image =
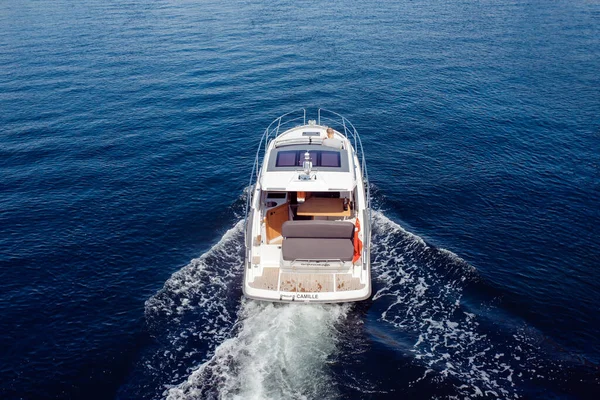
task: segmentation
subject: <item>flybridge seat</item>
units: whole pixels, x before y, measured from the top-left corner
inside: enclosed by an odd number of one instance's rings
[[[282,255],[284,267],[291,266],[293,261],[297,260],[332,261],[341,261],[344,263],[352,261],[354,249],[353,242],[354,226],[351,222],[343,221],[311,220],[296,220],[294,221],[286,221],[282,227],[282,236],[284,237],[282,245]]]

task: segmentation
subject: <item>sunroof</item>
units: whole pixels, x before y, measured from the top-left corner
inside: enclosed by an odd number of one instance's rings
[[[297,159],[298,151],[280,151],[277,155],[276,167],[292,167],[297,165]]]
[[[327,167],[340,167],[341,163],[340,162],[340,154],[339,152],[327,151],[321,151],[320,158],[320,166]]]
[[[341,158],[339,152],[331,151],[320,151],[310,150],[309,152],[313,167],[328,167],[337,168],[341,167]],[[277,152],[276,167],[288,167],[301,166],[304,161],[304,155],[307,150],[286,150]]]

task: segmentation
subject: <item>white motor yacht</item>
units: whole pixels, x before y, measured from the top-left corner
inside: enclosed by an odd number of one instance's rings
[[[370,247],[371,223],[368,180],[361,140],[354,126],[344,117],[334,112],[319,108],[316,120],[306,120],[306,111],[302,109],[277,117],[265,130],[257,152],[251,178],[246,209],[245,232],[245,258],[243,291],[246,297],[263,301],[333,303],[365,300],[371,295]]]

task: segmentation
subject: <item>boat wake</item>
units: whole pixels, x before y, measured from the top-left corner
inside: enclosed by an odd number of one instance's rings
[[[479,279],[474,268],[452,253],[431,247],[418,237],[409,233],[380,213],[375,213],[373,260],[374,275],[381,285],[374,295],[373,300],[380,313],[380,319],[392,325],[408,339],[414,341],[411,351],[414,355],[416,364],[424,365],[426,369],[422,379],[429,379],[433,382],[439,382],[447,378],[454,380],[458,393],[469,397],[480,396],[509,397],[516,398],[513,364],[526,355],[516,347],[511,351],[497,351],[488,333],[479,328],[478,317],[460,304],[464,286]]]
[[[186,381],[176,387],[170,389],[167,394],[168,399],[223,398],[258,399],[280,398],[291,399],[322,398],[337,398],[336,387],[328,372],[330,359],[336,352],[336,324],[346,316],[350,305],[283,305],[245,301],[239,311],[240,323],[235,336],[227,340],[220,345],[211,359],[204,363],[188,377]]]
[[[238,317],[241,293],[241,279],[243,260],[243,221],[239,221],[235,226],[225,233],[219,242],[203,255],[172,275],[158,293],[145,302],[145,315],[149,332],[156,342],[156,348],[144,363],[145,375],[167,387],[179,382],[188,375],[198,362],[203,362],[214,353],[216,347],[230,336]],[[150,397],[157,397],[156,388]]]
[[[475,293],[495,292],[478,276],[477,270],[451,252],[428,245],[420,238],[408,232],[379,212],[375,212],[373,224],[373,263],[374,277],[378,282],[370,312],[379,314],[379,319],[392,327],[395,335],[412,344],[410,351],[414,356],[413,364],[425,368],[422,376],[410,382],[411,386],[422,384],[438,384],[443,387],[449,384],[453,387],[451,398],[514,398],[543,396],[549,385],[560,392],[571,381],[576,380],[574,371],[581,362],[568,354],[557,354],[545,345],[546,338],[523,321],[498,307],[498,299],[493,296],[471,295]]]
[[[373,265],[374,293],[372,301],[356,304],[311,305],[297,304],[277,304],[243,300],[241,288],[243,261],[243,223],[239,222],[209,251],[173,275],[159,292],[146,302],[146,318],[155,347],[142,359],[144,382],[132,390],[146,398],[187,399],[254,398],[344,398],[364,395],[412,393],[418,388],[419,397],[430,398],[446,392],[446,397],[519,398],[523,387],[545,379],[561,366],[550,362],[540,352],[535,332],[523,323],[495,317],[493,302],[474,304],[465,295],[470,286],[482,284],[477,271],[454,254],[434,247],[403,229],[380,212],[374,212],[372,261]],[[386,345],[398,356],[393,363],[380,363],[367,355],[373,343],[379,341],[377,329],[387,331]],[[382,375],[390,376],[388,385],[382,384]],[[369,364],[362,369],[356,365],[362,362]],[[397,363],[410,370],[400,371]],[[398,380],[397,376],[411,376]]]

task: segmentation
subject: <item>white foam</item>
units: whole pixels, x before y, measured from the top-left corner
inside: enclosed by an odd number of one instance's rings
[[[373,241],[373,276],[382,283],[372,299],[387,305],[379,318],[401,330],[402,334],[413,334],[415,338],[413,349],[415,360],[426,368],[424,375],[418,381],[429,376],[457,379],[462,384],[455,387],[462,396],[477,397],[493,394],[502,397],[517,397],[513,375],[513,367],[503,362],[503,354],[497,353],[486,334],[480,331],[476,315],[461,310],[462,289],[468,280],[477,279],[475,269],[451,251],[433,248],[419,237],[408,232],[379,212],[374,212]]]
[[[327,373],[328,359],[336,350],[336,324],[345,317],[349,309],[350,305],[300,305],[290,304],[282,305],[245,301],[240,312],[239,330],[235,336],[218,345],[213,357],[191,373],[184,382],[165,393],[170,400],[205,398],[234,398],[245,399],[290,398],[303,399],[335,397],[336,388]]]
[[[240,221],[223,235],[220,241],[204,254],[173,274],[158,293],[146,301],[145,314],[150,332],[164,348],[145,362],[146,368],[151,375],[159,376],[162,380],[167,375],[167,384],[182,380],[178,377],[181,371],[190,369],[194,360],[210,358],[216,346],[229,336],[236,320],[241,294],[240,286],[243,263],[243,221]],[[240,295],[237,299],[230,293],[236,293],[236,286]],[[204,345],[198,349],[198,343]]]

